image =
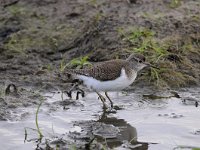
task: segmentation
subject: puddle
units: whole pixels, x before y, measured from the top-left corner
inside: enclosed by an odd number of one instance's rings
[[[64,149],[72,149],[77,146],[79,150],[88,148],[93,149],[109,148],[114,149],[139,149],[143,150],[168,149],[175,149],[182,148],[191,149],[194,147],[200,147],[200,107],[195,107],[194,103],[185,103],[182,98],[170,97],[165,97],[153,99],[148,98],[147,96],[143,97],[141,92],[136,91],[133,93],[130,92],[126,94],[120,93],[110,93],[110,97],[112,97],[114,104],[120,107],[120,110],[107,112],[103,112],[101,107],[102,105],[95,93],[89,93],[84,98],[77,100],[69,100],[67,96],[57,92],[44,94],[47,99],[42,105],[38,116],[38,120],[41,131],[44,136],[41,143],[37,141],[38,135],[36,131],[35,118],[36,107],[17,108],[15,112],[29,112],[23,119],[16,121],[0,121],[0,135],[1,146],[5,149],[18,149],[22,150],[31,149],[44,149],[48,147]],[[181,97],[191,97],[197,101],[199,100],[199,89],[192,89],[178,92]],[[26,129],[27,138],[25,141],[25,130]]]

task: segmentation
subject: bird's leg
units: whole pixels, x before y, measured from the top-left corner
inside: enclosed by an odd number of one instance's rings
[[[85,97],[85,92],[81,89],[78,87],[77,91],[78,89],[77,93],[76,98],[77,101],[79,99],[79,95],[80,93],[82,97]]]
[[[106,101],[104,97],[99,93],[96,91],[95,91],[98,95],[103,104],[103,109],[107,109],[107,107],[105,101]]]
[[[110,102],[111,106],[112,109],[113,107],[113,103],[109,96],[108,97],[108,93],[106,91],[105,93],[106,98],[107,97]]]
[[[79,94],[81,94],[83,98],[85,96],[85,92],[81,89],[79,87],[80,84],[81,86],[82,82],[76,79],[71,82],[73,83],[72,86],[69,91],[66,92],[68,96],[68,97],[72,98],[72,91],[76,91],[75,90],[77,91],[76,99],[79,99]]]
[[[69,91],[66,91],[66,92],[68,96],[68,97],[72,98],[72,91],[73,91],[77,88],[78,84],[76,83],[74,84],[73,84]]]

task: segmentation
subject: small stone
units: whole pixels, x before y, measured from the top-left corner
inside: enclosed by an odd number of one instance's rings
[[[198,102],[196,100],[195,105],[197,108],[198,106]]]
[[[176,115],[172,116],[170,117],[172,118],[178,118],[178,116]]]
[[[136,4],[137,0],[127,0],[127,2],[132,4],[132,3]]]

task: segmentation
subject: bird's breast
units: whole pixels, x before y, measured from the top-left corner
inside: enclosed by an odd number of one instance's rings
[[[76,76],[81,80],[83,81],[84,85],[88,86],[87,87],[96,91],[118,91],[123,89],[127,87],[131,84],[132,84],[135,79],[137,75],[136,73],[131,73],[131,76],[128,77],[125,71],[125,69],[122,69],[121,74],[119,77],[114,80],[101,81],[96,79],[92,77],[81,75]]]

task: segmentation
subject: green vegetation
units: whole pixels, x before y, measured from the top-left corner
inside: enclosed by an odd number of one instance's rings
[[[19,5],[12,5],[8,7],[8,11],[14,16],[26,15],[26,13],[28,10],[26,8]]]
[[[4,48],[9,50],[11,52],[25,54],[25,53],[27,46],[30,46],[28,45],[32,46],[31,41],[31,39],[29,38],[23,38],[21,39],[17,37],[19,37],[17,33],[13,33],[10,37],[9,41],[4,45]]]
[[[168,5],[172,8],[175,8],[180,6],[181,4],[181,0],[171,0],[170,3],[170,5]]]
[[[191,76],[179,69],[179,65],[180,63],[186,67],[192,67],[192,65],[189,60],[184,56],[191,51],[196,52],[196,48],[195,50],[194,47],[193,43],[189,40],[184,40],[180,37],[172,36],[174,37],[168,37],[161,40],[156,38],[156,33],[153,31],[149,29],[145,28],[135,28],[126,33],[121,29],[119,31],[120,34],[123,38],[123,40],[129,43],[127,50],[129,52],[139,53],[145,55],[148,61],[153,64],[159,66],[159,70],[154,68],[151,68],[149,72],[145,74],[144,79],[147,79],[152,83],[159,87],[167,87],[165,86],[179,87],[183,86],[189,83],[194,83],[195,79]]]
[[[53,27],[47,27],[43,29],[31,28],[27,29],[11,34],[7,42],[4,46],[4,48],[11,52],[24,54],[28,51],[26,50],[35,49],[44,49],[54,51],[56,51],[58,47],[58,45],[63,45],[61,44],[65,43],[65,40],[70,38],[69,35],[71,35],[73,33],[73,29],[69,27],[66,26],[58,30]]]
[[[5,89],[4,88],[0,88],[0,96],[1,98],[5,96]]]
[[[88,60],[88,56],[86,56],[82,57],[73,59],[70,61],[70,65],[73,65],[71,66],[78,68],[76,69],[80,69],[86,66],[91,66],[92,65]]]
[[[63,72],[68,65],[68,63],[67,65],[64,59],[62,59],[60,63],[60,71]]]
[[[41,12],[39,12],[33,9],[29,9],[28,7],[21,6],[23,5],[15,4],[17,5],[13,5],[6,8],[9,13],[9,14],[1,23],[2,27],[7,22],[10,20],[16,20],[17,23],[20,28],[20,31],[10,34],[8,38],[3,46],[4,49],[11,53],[26,54],[28,50],[29,51],[33,49],[37,50],[41,50],[56,51],[60,45],[66,44],[66,41],[70,41],[73,36],[71,35],[75,35],[75,31],[74,28],[69,25],[58,23],[53,23],[51,24],[47,23],[49,18],[48,18],[47,14],[46,16]],[[22,24],[19,23],[24,23]]]
[[[77,149],[75,145],[71,145],[69,149],[72,150],[76,150]]]
[[[200,148],[196,148],[198,147],[195,148],[188,146],[189,147],[185,146],[179,146],[175,148],[174,149],[174,150],[178,149],[182,150],[181,149],[185,150],[184,149],[199,150],[200,150]]]
[[[168,51],[154,38],[155,33],[152,31],[148,29],[144,28],[137,28],[139,29],[134,29],[131,33],[127,38],[128,41],[132,44],[133,48],[132,50],[138,53],[146,54],[150,54],[152,57],[152,59],[158,58],[159,60],[162,57],[166,56],[168,53]]]
[[[96,8],[98,6],[97,1],[98,0],[89,0],[89,2],[88,0],[89,4]]]
[[[41,106],[44,101],[43,97],[42,99],[41,97],[41,101],[37,108],[35,119],[36,126],[39,137],[40,142],[43,137],[43,135],[39,127],[38,120],[38,116],[39,110]]]
[[[23,134],[25,135],[24,142],[28,141],[28,131],[31,130],[37,133],[38,135],[37,141],[40,143],[41,142],[43,137],[44,137],[41,130],[39,126],[38,116],[39,114],[40,108],[42,105],[45,99],[44,97],[40,95],[41,90],[43,88],[42,86],[41,89],[36,90],[38,91],[35,91],[31,92],[31,96],[35,97],[36,99],[36,96],[38,101],[39,99],[39,101],[35,114],[35,122],[36,128],[25,127],[24,130],[25,133]],[[26,90],[25,88],[24,90]]]
[[[85,67],[88,67],[92,65],[88,60],[88,56],[84,56],[84,57],[75,58],[73,59],[68,63],[66,63],[64,59],[61,60],[60,65],[60,71],[62,72],[64,71],[66,67],[71,68],[81,69]]]

